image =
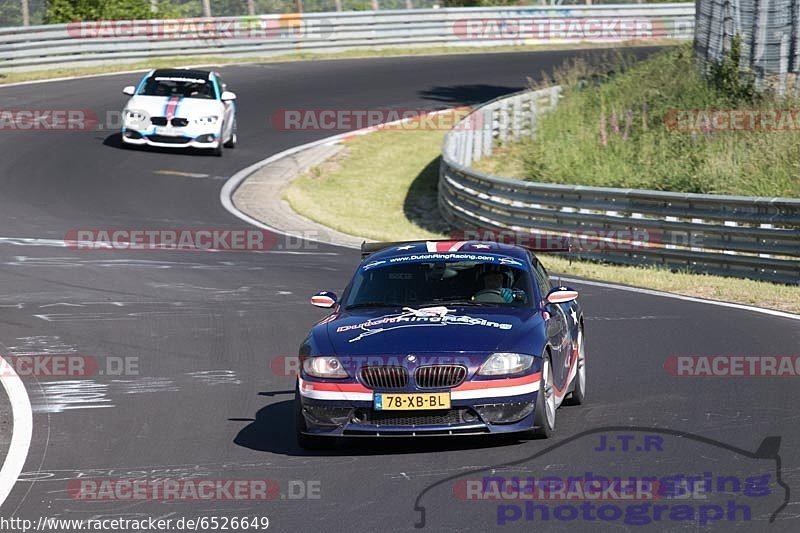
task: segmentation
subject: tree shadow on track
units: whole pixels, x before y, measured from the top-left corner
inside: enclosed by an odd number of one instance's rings
[[[436,86],[425,90],[419,91],[418,94],[423,99],[446,103],[450,105],[473,105],[485,102],[499,97],[504,95],[522,91],[527,87],[521,86],[501,86],[482,84],[474,84],[472,85]]]
[[[403,202],[403,212],[405,217],[423,229],[433,232],[445,234],[449,232],[450,228],[446,221],[442,218],[438,208],[437,193],[439,174],[439,169],[441,158],[437,157],[430,162],[415,178],[408,190]]]
[[[487,436],[424,437],[411,438],[397,437],[383,439],[370,437],[346,438],[332,439],[330,450],[312,451],[303,450],[297,445],[295,437],[294,406],[293,398],[266,405],[257,412],[255,419],[245,418],[230,418],[229,421],[249,421],[248,425],[241,429],[234,439],[235,444],[254,451],[293,456],[342,456],[411,454],[486,448],[493,448],[520,443],[519,439],[503,435]],[[295,391],[276,391],[271,393],[258,393],[263,396],[293,394]]]

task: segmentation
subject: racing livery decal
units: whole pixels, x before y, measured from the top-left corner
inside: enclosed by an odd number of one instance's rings
[[[456,310],[440,306],[420,309],[415,309],[408,307],[404,307],[402,312],[376,318],[357,324],[340,326],[336,329],[337,333],[352,331],[360,331],[359,335],[349,340],[349,342],[356,342],[367,336],[402,328],[415,327],[435,326],[439,327],[452,325],[475,326],[480,326],[504,330],[512,330],[512,324],[492,321],[467,315],[459,315],[453,314]]]
[[[430,252],[424,253],[396,256],[386,260],[377,260],[369,262],[360,267],[362,271],[383,265],[424,262],[454,261],[475,262],[515,266],[521,268],[527,268],[525,264],[521,261],[510,257],[494,255],[469,253],[463,252]]]

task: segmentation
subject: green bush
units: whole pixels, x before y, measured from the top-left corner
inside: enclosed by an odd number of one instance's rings
[[[104,20],[134,20],[156,18],[170,18],[184,15],[181,5],[165,0],[157,0],[154,10],[150,2],[146,0],[50,0],[47,5],[46,23],[64,23],[81,21]]]
[[[751,101],[755,99],[756,95],[753,76],[749,73],[744,73],[740,72],[739,66],[741,54],[741,37],[737,34],[732,40],[730,52],[718,63],[713,63],[710,65],[709,80],[715,88],[724,93],[739,101]]]
[[[698,120],[699,128],[676,128],[680,110],[749,109],[798,109],[798,101],[755,96],[748,81],[731,72],[729,62],[706,80],[696,66],[689,45],[667,49],[646,61],[636,63],[619,56],[594,67],[578,59],[555,73],[555,81],[564,87],[564,95],[556,110],[540,119],[535,140],[524,141],[523,160],[524,178],[532,181],[618,187],[626,187],[685,192],[800,197],[800,125],[787,131],[739,130],[733,131],[717,130]]]

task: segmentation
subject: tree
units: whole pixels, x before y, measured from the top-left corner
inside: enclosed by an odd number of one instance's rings
[[[177,17],[182,15],[180,7],[163,0],[158,0],[154,3],[141,0],[50,0],[47,5],[47,23],[57,23],[74,22],[88,20],[127,20]]]

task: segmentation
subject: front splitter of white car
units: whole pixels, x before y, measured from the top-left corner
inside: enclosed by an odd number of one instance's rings
[[[168,148],[185,148],[216,149],[223,142],[220,133],[204,133],[197,135],[191,135],[187,132],[175,131],[174,134],[152,133],[143,132],[125,127],[122,131],[122,139],[124,143],[135,145],[143,145]]]

